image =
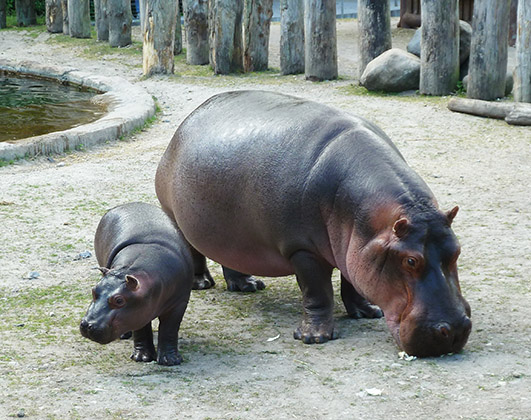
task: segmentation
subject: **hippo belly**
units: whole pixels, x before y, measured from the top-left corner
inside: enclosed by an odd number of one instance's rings
[[[399,346],[413,354],[429,355],[455,351],[463,346],[470,331],[470,308],[460,294],[455,263],[460,248],[450,226],[458,208],[446,213],[440,211],[428,186],[407,164],[393,143],[379,128],[364,120],[314,102],[279,94],[259,91],[240,91],[216,95],[190,114],[177,130],[161,160],[156,174],[156,192],[163,209],[172,217],[196,251],[237,272],[267,276],[295,274],[303,295],[304,319],[294,336],[308,343],[325,341],[333,337],[333,295],[330,277],[334,267],[340,269],[343,301],[350,316],[382,316],[368,301],[382,307],[388,324]]]

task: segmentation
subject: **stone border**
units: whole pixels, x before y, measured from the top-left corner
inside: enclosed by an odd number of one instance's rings
[[[96,99],[107,106],[107,113],[101,118],[91,123],[75,127],[67,130],[55,132],[10,142],[0,142],[0,160],[6,160],[65,152],[81,146],[86,147],[117,139],[142,126],[146,120],[154,115],[156,108],[153,98],[140,87],[132,84],[120,77],[109,77],[93,75],[73,68],[65,68],[45,66],[32,62],[13,63],[5,60],[0,60],[0,71],[55,80],[60,83],[66,83],[89,88],[101,93]]]

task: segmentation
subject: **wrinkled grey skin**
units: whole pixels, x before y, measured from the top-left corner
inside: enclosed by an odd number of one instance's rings
[[[398,345],[407,352],[419,356],[433,356],[461,350],[471,330],[470,307],[460,292],[456,262],[461,248],[450,226],[459,208],[443,212],[425,182],[412,170],[389,138],[378,128],[369,122],[317,103],[276,93],[259,91],[238,91],[214,96],[190,114],[177,130],[160,162],[156,177],[156,192],[163,209],[172,216],[195,251],[196,277],[209,278],[202,254],[224,265],[228,287],[253,284],[250,275],[281,276],[295,274],[303,295],[304,318],[293,336],[307,343],[320,343],[334,338],[332,270],[337,267],[341,273],[341,295],[348,313],[354,318],[382,316],[381,307],[390,330]]]
[[[131,359],[140,362],[149,362],[155,360],[162,365],[179,365],[183,359],[178,351],[178,332],[190,295],[193,279],[193,264],[189,246],[173,222],[160,208],[144,203],[130,203],[110,209],[100,221],[95,237],[95,251],[103,276],[101,280],[92,290],[93,299],[80,325],[80,332],[85,337],[102,344],[106,344],[133,330],[134,349]],[[158,352],[154,348],[151,321],[159,317]]]

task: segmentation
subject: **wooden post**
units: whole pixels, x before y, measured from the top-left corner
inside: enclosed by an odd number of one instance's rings
[[[61,0],[46,0],[45,4],[46,22],[47,30],[52,33],[61,33],[63,29],[63,22]]]
[[[109,41],[109,31],[108,0],[94,0],[95,18],[95,23],[97,38],[98,41]]]
[[[338,75],[337,60],[336,14],[336,4],[335,0],[304,0],[305,10],[305,76],[307,80],[318,81],[336,79]]]
[[[175,29],[174,51],[174,55],[178,55],[182,53],[183,45],[182,37],[181,16],[181,12],[179,4],[179,0],[176,0],[177,4],[177,11]]]
[[[132,19],[131,3],[130,0],[108,0],[108,11],[109,33],[109,45],[112,47],[123,47],[132,43],[131,33]]]
[[[15,4],[17,21],[17,26],[27,26],[36,25],[35,2],[34,0],[15,0]]]
[[[91,34],[90,17],[89,0],[68,0],[68,11],[69,31],[70,37],[81,38],[90,38]]]
[[[62,31],[64,35],[68,35],[70,34],[69,29],[68,6],[68,0],[61,0],[61,4],[63,20],[63,29]]]
[[[243,71],[242,49],[242,25],[243,5],[243,1],[227,0],[210,0],[209,5],[210,47],[210,63],[216,74],[227,74],[233,72],[239,72]]]
[[[244,0],[243,35],[243,65],[246,72],[267,70],[268,66],[269,37],[270,33],[270,24],[273,12],[272,8],[273,4],[273,0]]]
[[[304,6],[300,0],[281,0],[280,4],[281,20],[280,53],[281,74],[285,75],[290,74],[304,73],[305,58],[304,53]]]
[[[144,75],[148,76],[159,73],[170,74],[174,72],[174,57],[175,21],[177,13],[177,8],[175,0],[145,0],[145,19],[143,37],[143,71]]]
[[[359,77],[361,77],[368,63],[378,56],[392,47],[390,19],[390,5],[389,0],[358,0],[358,18],[360,59],[359,64]]]
[[[7,4],[6,0],[0,0],[0,29],[6,28],[6,22],[7,8]]]
[[[139,15],[141,31],[142,35],[144,32],[145,20],[146,7],[146,3],[145,5],[146,0],[139,0]]]
[[[514,71],[514,100],[520,102],[531,102],[531,5],[529,1],[519,0],[517,22],[518,27],[517,31],[516,52],[516,67]]]
[[[472,25],[473,29],[471,44],[467,97],[476,99],[493,100],[505,96],[505,89],[508,54],[508,39],[510,0],[484,0],[482,1],[475,1]]]
[[[208,0],[184,0],[183,4],[184,8],[184,21],[187,43],[187,63],[193,65],[201,65],[208,64],[209,60],[208,18]]]
[[[421,50],[420,93],[427,95],[446,95],[455,90],[459,77],[459,31],[458,0],[435,1],[431,0],[421,0],[421,7]]]

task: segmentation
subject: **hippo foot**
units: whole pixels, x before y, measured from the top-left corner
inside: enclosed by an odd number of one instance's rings
[[[180,365],[183,359],[181,355],[175,350],[162,353],[164,352],[159,352],[159,355],[157,359],[157,362],[159,365],[170,366]]]
[[[305,324],[304,321],[302,325],[294,331],[294,338],[298,340],[302,340],[306,344],[317,344],[324,343],[330,340],[336,339],[337,335],[334,331],[333,326],[329,325],[316,325]]]
[[[227,285],[227,290],[232,291],[251,292],[255,292],[258,290],[262,290],[265,288],[265,284],[262,280],[249,276],[249,277],[233,279],[226,279]]]
[[[200,290],[212,288],[215,284],[215,282],[211,276],[210,273],[206,272],[207,273],[199,274],[195,275],[194,278],[192,286],[193,291],[194,290]]]
[[[132,355],[131,354],[131,359],[137,362],[149,362],[153,361],[157,359],[157,354],[155,350],[153,349],[147,348],[141,347],[143,348],[135,348]]]
[[[348,308],[348,317],[355,319],[367,318],[371,319],[378,318],[382,318],[384,315],[382,310],[377,306],[371,304],[367,302],[363,305],[356,306],[352,305]]]

